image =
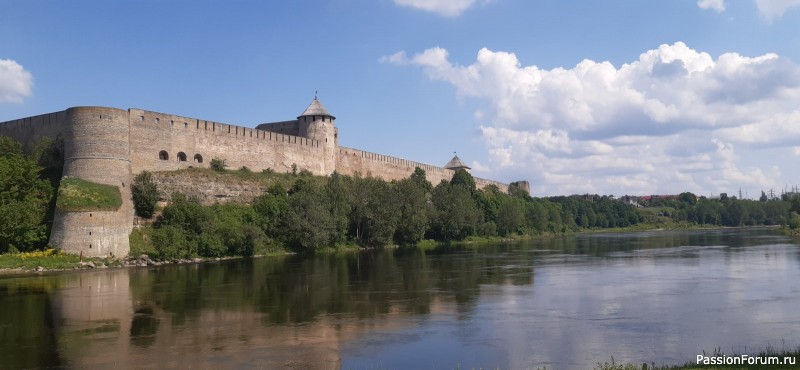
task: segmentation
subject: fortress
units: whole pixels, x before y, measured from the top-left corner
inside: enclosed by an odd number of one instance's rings
[[[230,168],[247,167],[254,171],[269,169],[279,172],[290,172],[293,166],[300,170],[307,170],[316,175],[329,175],[335,171],[342,174],[372,176],[389,181],[409,177],[417,167],[425,170],[428,178],[434,185],[443,180],[450,180],[456,169],[468,167],[456,156],[444,168],[385,155],[338,146],[338,130],[334,125],[335,118],[315,96],[307,109],[294,120],[260,124],[255,129],[132,108],[127,110],[104,107],[72,107],[63,111],[14,120],[0,123],[0,134],[18,140],[28,150],[45,137],[62,140],[64,144],[64,164],[62,176],[76,177],[98,183],[117,186],[122,196],[122,206],[116,211],[67,212],[56,209],[49,243],[69,253],[103,257],[108,256],[125,257],[129,252],[129,236],[132,230],[134,214],[130,188],[133,176],[143,171],[169,171],[192,167],[208,167],[212,158],[223,159]],[[478,188],[494,185],[506,192],[510,185],[475,177]],[[530,192],[527,180],[511,184]]]

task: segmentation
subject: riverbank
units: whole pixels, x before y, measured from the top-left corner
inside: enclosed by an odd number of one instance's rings
[[[711,353],[703,352],[695,359],[682,365],[666,365],[660,366],[644,363],[640,365],[616,363],[612,356],[611,362],[598,363],[593,370],[640,370],[644,369],[653,370],[727,370],[774,369],[797,369],[800,358],[800,349],[779,351],[769,348],[755,355],[741,354],[733,354],[727,355],[718,351]]]
[[[0,255],[0,274],[19,274],[52,271],[85,270],[108,268],[141,267],[180,264],[216,262],[223,260],[298,255],[282,246],[269,252],[246,257],[239,256],[200,257],[158,259],[156,249],[148,239],[149,227],[134,230],[131,236],[131,251],[129,256],[123,259],[107,258],[89,258],[64,253],[56,249],[24,253],[10,253]],[[708,225],[691,225],[683,223],[676,224],[639,224],[627,227],[615,228],[589,229],[559,233],[544,233],[535,235],[515,234],[503,237],[495,236],[489,237],[471,236],[459,241],[438,241],[429,239],[423,240],[412,246],[387,245],[381,248],[399,248],[429,250],[448,245],[477,247],[493,243],[508,243],[529,240],[541,240],[585,233],[629,233],[647,231],[688,230],[707,230],[724,229],[728,227]],[[320,248],[309,253],[318,254],[349,253],[372,249],[354,244],[341,244],[335,246]],[[769,227],[773,228],[788,236],[800,237],[799,231],[787,228]],[[766,228],[763,226],[753,226],[753,228]]]

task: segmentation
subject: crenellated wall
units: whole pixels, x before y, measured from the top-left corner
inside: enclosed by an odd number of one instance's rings
[[[63,111],[0,123],[0,134],[17,139],[29,151],[44,137],[63,138],[65,147],[64,176],[72,176],[99,183],[118,186],[123,199],[123,206],[115,212],[56,212],[50,243],[59,246],[67,252],[89,256],[126,256],[129,251],[129,237],[133,221],[133,210],[130,187],[133,175],[145,170],[155,172],[175,170],[192,167],[209,167],[212,159],[223,159],[231,170],[246,167],[254,171],[269,169],[279,172],[290,172],[294,164],[299,169],[326,176],[335,170],[342,174],[378,177],[388,181],[406,178],[418,167],[426,171],[427,179],[434,185],[452,178],[454,171],[437,166],[355,149],[338,146],[338,131],[334,124],[334,117],[329,115],[304,114],[296,120],[261,124],[256,129],[138,109],[123,110],[103,107],[74,107]],[[509,185],[486,179],[474,178],[479,189],[493,184],[506,192]]]
[[[379,154],[346,147],[338,147],[337,172],[351,176],[357,173],[363,176],[370,176],[383,179],[387,181],[398,180],[408,177],[413,173],[416,167],[425,170],[427,180],[435,186],[443,180],[448,181],[452,178],[454,171],[440,167],[396,157]],[[491,180],[474,177],[477,188],[483,188],[489,185],[494,185],[506,192],[509,185]]]
[[[228,168],[237,169],[245,166],[254,171],[259,171],[270,168],[278,172],[289,172],[294,164],[315,174],[326,175],[323,164],[320,160],[324,149],[317,140],[215,122],[135,109],[130,109],[130,135],[132,172],[174,170],[191,167],[208,167],[213,158],[224,159]]]
[[[67,111],[60,111],[41,115],[24,118],[0,123],[0,135],[10,137],[21,143],[24,149],[27,153],[31,152],[36,144],[46,137],[54,139],[63,135],[65,129],[64,122]]]

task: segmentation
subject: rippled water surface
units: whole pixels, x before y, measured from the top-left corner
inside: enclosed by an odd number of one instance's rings
[[[206,264],[0,277],[0,368],[60,367],[67,368],[170,368],[411,369],[529,368],[568,369],[590,368],[599,361],[648,362],[675,364],[691,361],[701,351],[752,352],[771,346],[779,349],[800,346],[800,250],[793,241],[764,229],[732,229],[726,230],[583,235],[511,244],[442,248],[430,251],[390,250],[310,257],[263,258]]]

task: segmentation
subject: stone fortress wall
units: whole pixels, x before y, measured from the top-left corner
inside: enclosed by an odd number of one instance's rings
[[[0,135],[18,139],[29,152],[43,137],[60,138],[64,141],[65,159],[63,176],[72,176],[99,183],[117,186],[122,194],[123,206],[115,212],[56,212],[50,242],[68,252],[90,256],[126,256],[129,251],[129,236],[134,222],[130,188],[133,176],[143,171],[169,171],[192,167],[209,167],[213,158],[223,159],[231,169],[246,167],[254,171],[269,169],[279,172],[289,172],[295,164],[298,170],[307,170],[316,175],[329,175],[335,171],[347,175],[374,176],[388,181],[406,178],[418,167],[425,170],[429,181],[435,185],[453,177],[454,170],[385,155],[339,146],[335,119],[315,97],[309,108],[295,120],[261,124],[256,129],[138,109],[123,110],[101,107],[74,107],[63,111],[0,123]],[[486,179],[475,178],[478,188],[494,185],[505,192],[510,185]],[[529,191],[526,181],[521,188]]]
[[[315,174],[324,174],[320,159],[323,154],[323,148],[317,140],[215,122],[135,109],[130,109],[130,132],[132,173],[136,174],[144,170],[151,171],[167,171],[193,167],[208,167],[213,158],[223,159],[228,167],[234,169],[246,167],[254,171],[259,171],[270,168],[278,172],[288,172],[295,163],[299,169],[306,169]]]

